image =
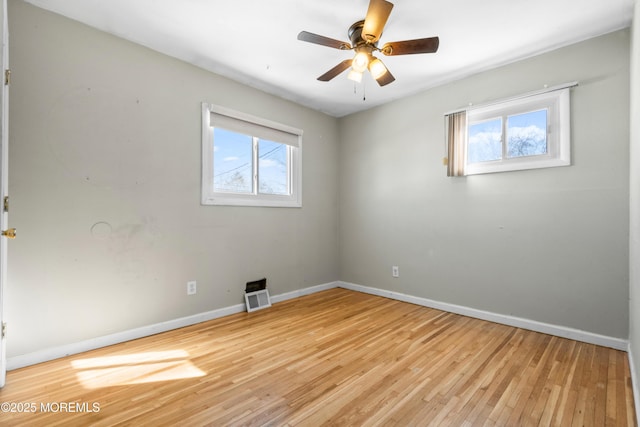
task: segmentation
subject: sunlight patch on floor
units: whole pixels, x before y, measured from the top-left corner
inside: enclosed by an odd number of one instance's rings
[[[201,377],[207,374],[195,366],[189,359],[189,353],[182,350],[173,350],[171,351],[149,352],[81,359],[71,361],[72,368],[76,370],[76,376],[84,388],[92,389],[113,386],[138,384]]]

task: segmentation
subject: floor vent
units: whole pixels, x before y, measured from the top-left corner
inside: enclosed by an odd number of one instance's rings
[[[247,312],[250,312],[265,308],[272,306],[271,305],[269,294],[267,289],[266,289],[245,293],[245,299],[247,310]]]

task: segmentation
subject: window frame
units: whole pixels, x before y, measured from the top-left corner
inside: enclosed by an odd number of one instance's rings
[[[467,137],[465,143],[465,175],[470,175],[521,170],[567,166],[571,164],[570,145],[570,87],[547,91],[478,107],[467,108]],[[507,125],[509,117],[543,109],[547,109],[547,154],[513,157],[506,157],[507,149]],[[503,158],[498,160],[469,163],[468,158],[468,130],[475,123],[498,118],[502,118],[502,131],[501,142]]]
[[[202,166],[201,205],[236,206],[275,207],[302,207],[302,130],[293,127],[213,104],[202,103]],[[250,129],[253,125],[275,131],[285,133],[296,140],[295,145],[275,140],[267,139],[270,141],[287,145],[288,173],[288,186],[290,190],[288,195],[259,193],[259,175],[258,142],[260,138],[251,134],[252,140],[253,171],[252,176],[253,184],[251,193],[237,193],[222,191],[214,191],[214,148],[212,114],[240,122]],[[231,132],[238,132],[234,128]],[[223,126],[218,127],[230,130]]]

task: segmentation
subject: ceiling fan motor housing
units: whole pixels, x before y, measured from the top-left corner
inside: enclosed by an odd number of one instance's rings
[[[368,45],[370,48],[369,50],[370,52],[377,49],[377,42],[371,43],[362,37],[362,32],[364,25],[365,20],[360,20],[351,25],[348,31],[348,35],[354,50]]]
[[[362,37],[362,32],[364,25],[364,20],[355,22],[349,29],[348,35],[351,42],[352,48],[356,53],[362,53],[366,54],[368,58],[367,62],[372,61],[374,58],[372,54],[374,51],[378,50],[377,45],[377,41],[373,43],[368,41]]]

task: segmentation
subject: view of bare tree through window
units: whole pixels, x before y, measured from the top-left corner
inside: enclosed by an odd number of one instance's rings
[[[254,137],[218,128],[214,128],[213,136],[214,142],[214,175],[213,179],[215,191],[235,193],[254,193],[253,183],[254,163],[253,152]],[[288,166],[288,145],[256,138],[258,154],[258,162],[257,166],[258,184],[257,192],[262,194],[283,195],[289,195]]]
[[[253,163],[253,157],[252,136],[244,135],[219,128],[214,128],[213,138],[214,142],[214,187],[215,191],[223,191],[237,193],[251,193],[253,190],[253,181],[252,177]]]
[[[507,118],[507,157],[516,157],[542,155],[547,153],[547,110],[541,110],[512,116]]]
[[[258,155],[259,159],[258,168],[258,177],[259,193],[266,194],[284,195],[289,194],[289,189],[287,175],[288,168],[287,165],[287,145],[265,140],[259,140],[258,147]]]
[[[507,143],[503,151],[503,118],[500,117],[473,123],[468,126],[468,143],[467,162],[472,163],[494,161],[503,159],[504,152],[508,158],[543,155],[548,153],[547,140],[547,109],[534,111],[510,116],[506,118]]]

